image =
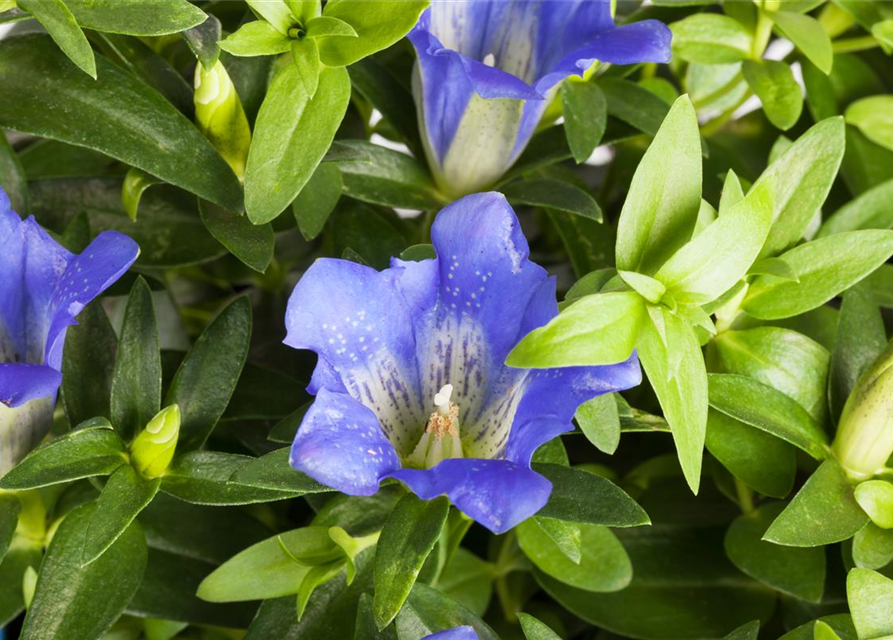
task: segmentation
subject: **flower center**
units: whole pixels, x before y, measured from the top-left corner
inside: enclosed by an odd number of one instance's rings
[[[435,411],[431,413],[424,432],[413,452],[404,461],[407,467],[422,468],[432,468],[444,459],[464,457],[460,434],[460,429],[458,417],[459,407],[450,401],[454,385],[446,384],[434,397]]]

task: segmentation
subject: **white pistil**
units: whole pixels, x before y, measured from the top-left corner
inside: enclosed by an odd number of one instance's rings
[[[491,52],[486,55],[483,59],[483,64],[489,67],[494,67],[496,62],[495,55]]]

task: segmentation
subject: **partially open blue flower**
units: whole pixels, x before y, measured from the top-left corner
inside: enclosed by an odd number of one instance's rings
[[[291,464],[320,482],[350,495],[374,495],[382,478],[399,478],[424,500],[446,493],[460,510],[498,534],[509,529],[544,507],[552,488],[549,482],[530,468],[531,455],[541,445],[569,429],[577,406],[600,394],[629,388],[639,383],[642,376],[635,353],[624,363],[609,366],[535,370],[508,368],[502,363],[521,338],[557,315],[554,278],[528,259],[528,247],[514,212],[500,193],[485,193],[465,197],[442,210],[433,224],[432,239],[438,258],[415,262],[394,261],[384,272],[343,260],[319,259],[297,284],[288,304],[286,345],[315,351],[320,357],[309,390],[318,396],[301,425],[291,450]]]
[[[529,141],[559,83],[572,74],[581,75],[596,61],[621,64],[669,61],[671,33],[665,25],[652,19],[618,27],[614,25],[608,0],[435,0],[409,35],[419,58],[413,85],[428,158],[441,189],[451,196],[465,195],[493,185],[515,161]]]
[[[44,437],[50,428],[56,395],[62,379],[61,364],[66,329],[75,323],[75,317],[87,304],[118,279],[138,257],[139,249],[133,240],[117,232],[105,232],[99,235],[81,255],[74,255],[59,245],[30,217],[24,221],[12,210],[7,196],[0,188],[0,235],[3,245],[0,255],[0,475],[6,472]]]
[[[469,626],[461,626],[432,634],[422,639],[423,640],[479,640],[479,638],[473,627]]]

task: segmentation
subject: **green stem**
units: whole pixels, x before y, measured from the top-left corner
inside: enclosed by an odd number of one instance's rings
[[[736,491],[738,496],[739,504],[744,514],[749,514],[753,512],[755,508],[753,498],[753,493],[751,489],[736,476],[734,480]]]
[[[769,18],[766,12],[760,8],[751,51],[751,58],[757,61],[761,60],[770,39],[773,25],[771,18]]]
[[[832,44],[833,52],[838,54],[855,52],[872,49],[880,46],[880,43],[871,35],[859,37],[850,38],[834,41]]]

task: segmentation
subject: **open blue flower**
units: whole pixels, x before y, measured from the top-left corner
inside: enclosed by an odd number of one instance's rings
[[[133,240],[117,232],[105,232],[99,235],[81,255],[74,255],[59,245],[30,217],[24,221],[12,210],[7,196],[0,188],[0,237],[4,241],[0,253],[0,475],[6,472],[45,436],[51,424],[56,395],[61,382],[61,363],[66,329],[75,323],[75,317],[87,304],[118,279],[136,259],[140,250]]]
[[[572,74],[581,75],[596,61],[621,64],[669,61],[671,34],[665,25],[652,19],[617,27],[613,23],[609,0],[434,0],[409,36],[419,58],[413,84],[427,155],[439,185],[448,195],[457,196],[475,192],[494,184],[516,160],[529,141],[559,83]]]
[[[549,482],[530,468],[532,453],[541,445],[569,429],[577,406],[600,394],[629,388],[639,383],[642,376],[635,353],[624,363],[609,366],[535,370],[513,369],[502,364],[511,350],[523,336],[556,316],[555,280],[528,258],[528,247],[514,212],[500,193],[485,193],[465,197],[442,210],[433,224],[432,239],[438,258],[414,262],[395,261],[383,272],[345,260],[321,259],[314,263],[297,285],[288,303],[286,345],[315,351],[320,357],[308,391],[318,396],[304,418],[291,450],[291,465],[322,483],[351,495],[374,495],[382,478],[399,478],[424,500],[446,493],[459,509],[496,533],[506,531],[544,506],[552,489]]]

